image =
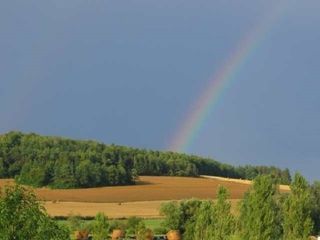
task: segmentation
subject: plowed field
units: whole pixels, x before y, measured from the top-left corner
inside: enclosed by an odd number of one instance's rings
[[[106,187],[83,189],[73,189],[61,190],[45,188],[40,188],[34,189],[37,195],[45,204],[49,214],[56,216],[66,216],[71,213],[86,216],[94,216],[97,212],[102,211],[106,213],[109,217],[123,217],[136,215],[143,217],[155,217],[159,216],[158,210],[162,202],[172,200],[178,200],[191,198],[212,199],[216,198],[216,193],[218,186],[222,185],[229,189],[233,205],[236,205],[237,200],[241,199],[250,186],[250,182],[238,180],[234,180],[219,178],[208,178],[204,177],[198,178],[176,177],[153,177],[145,176],[140,178],[136,185],[130,186]],[[6,184],[14,182],[11,180],[0,180],[0,187]]]

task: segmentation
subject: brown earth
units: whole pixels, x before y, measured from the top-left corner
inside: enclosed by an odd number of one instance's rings
[[[116,218],[132,216],[148,217],[159,217],[159,210],[161,203],[171,200],[177,200],[193,198],[208,199],[215,199],[217,189],[220,185],[228,188],[230,192],[230,198],[234,207],[240,198],[241,199],[250,186],[250,182],[238,180],[233,181],[229,179],[206,177],[193,178],[185,177],[158,177],[142,176],[136,185],[128,186],[106,187],[82,189],[66,189],[62,190],[58,189],[40,188],[35,189],[36,195],[44,202],[49,214],[55,216],[66,216],[71,213],[86,216],[93,216],[98,212],[104,212],[110,217]],[[3,179],[0,182],[0,187],[9,184],[13,184],[13,180]]]
[[[144,218],[159,218],[159,211],[162,203],[166,201],[143,201],[141,202],[129,202],[120,204],[116,203],[100,203],[72,202],[45,202],[44,206],[48,212],[52,216],[58,216],[79,215],[84,216],[91,217],[95,216],[98,212],[102,212],[110,218],[127,218],[132,216],[136,216]]]
[[[136,185],[128,186],[106,187],[79,189],[59,189],[39,188],[35,189],[37,196],[44,201],[55,201],[78,202],[112,203],[117,202],[153,201],[166,200],[177,200],[195,197],[203,199],[211,198],[212,199],[216,197],[216,193],[218,186],[223,185],[229,189],[231,199],[239,199],[243,197],[244,192],[248,190],[249,184],[230,182],[222,180],[202,178],[174,177],[155,177],[145,176],[140,178]],[[0,180],[0,187],[6,183],[10,182],[10,180]]]

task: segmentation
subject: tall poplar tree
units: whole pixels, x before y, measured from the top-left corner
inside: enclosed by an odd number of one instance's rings
[[[267,175],[263,175],[256,178],[250,191],[246,195],[243,201],[241,206],[239,222],[241,227],[240,232],[242,239],[259,240],[277,240],[281,239],[281,229],[279,211],[275,198],[277,193],[277,189],[274,181],[271,176]]]
[[[203,240],[214,239],[212,235],[213,233],[213,224],[215,220],[214,212],[213,203],[212,201],[203,201],[200,206],[199,210],[197,214],[197,218],[195,223],[194,232],[194,238],[192,239]]]
[[[313,227],[313,222],[311,218],[311,213],[312,205],[310,189],[307,182],[303,176],[298,173],[296,173],[293,181],[291,185],[291,193],[285,201],[283,210],[284,216],[283,224],[284,240],[306,240],[310,235],[312,231]]]
[[[230,236],[234,233],[235,229],[235,219],[233,215],[231,213],[231,204],[227,199],[229,195],[228,190],[224,187],[219,187],[217,195],[217,201],[215,205],[214,206],[214,210],[215,220],[213,221],[212,234],[213,239],[220,240],[224,240],[229,239]]]

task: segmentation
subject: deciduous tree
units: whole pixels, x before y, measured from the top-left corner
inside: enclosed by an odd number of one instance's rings
[[[70,239],[68,230],[50,219],[43,207],[39,203],[33,193],[25,188],[18,185],[7,187],[1,192],[0,203],[0,239],[7,240],[24,240],[28,239],[43,240],[65,240]]]
[[[291,185],[291,193],[285,201],[283,211],[284,215],[283,226],[284,240],[293,240],[291,239],[300,240],[306,240],[310,235],[312,231],[313,227],[313,222],[311,217],[311,213],[312,205],[310,189],[306,180],[297,172],[294,177],[293,181]]]
[[[258,240],[266,240],[281,239],[281,230],[279,210],[275,198],[277,191],[274,181],[271,176],[265,176],[260,176],[255,179],[253,185],[251,189],[245,196],[241,206],[239,222],[241,227],[241,235],[243,239]]]

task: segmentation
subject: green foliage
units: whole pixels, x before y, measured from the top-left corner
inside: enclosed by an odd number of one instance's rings
[[[320,182],[318,181],[317,181],[313,183],[311,187],[312,208],[311,216],[314,223],[314,228],[313,232],[315,236],[316,235],[320,234]]]
[[[255,166],[247,165],[245,166],[240,166],[237,170],[238,174],[242,177],[241,178],[252,180],[261,175],[270,175],[275,179],[277,180],[277,183],[282,184],[290,184],[291,182],[291,178],[290,171],[287,169],[282,170],[273,166]]]
[[[110,226],[109,228],[111,232],[116,229],[120,229],[124,231],[126,228],[126,223],[123,221],[118,220],[114,220],[110,222]]]
[[[137,217],[132,217],[128,218],[126,226],[126,232],[129,234],[136,234],[140,228],[144,227],[145,229],[145,225],[142,219]]]
[[[160,213],[165,216],[165,220],[162,224],[164,228],[168,231],[169,230],[178,230],[182,233],[183,233],[188,229],[190,229],[189,226],[193,226],[195,221],[195,217],[198,210],[202,202],[202,201],[194,199],[190,199],[192,200],[187,200],[179,202],[172,202],[166,203],[161,206]]]
[[[11,187],[7,187],[2,191],[0,201],[0,239],[7,240],[22,240],[26,239],[45,240],[64,240],[69,239],[69,231],[64,227],[59,225],[48,216],[43,208],[39,203],[33,193],[26,189],[18,185]]]
[[[139,240],[144,240],[149,239],[150,235],[152,235],[153,237],[152,230],[149,229],[145,227],[145,225],[141,222],[138,226],[136,234],[136,239]]]
[[[218,191],[218,200],[216,204],[211,201],[193,200],[195,199],[178,202],[170,202],[161,206],[161,213],[165,216],[164,225],[167,231],[170,230],[179,230],[183,235],[183,239],[188,240],[205,240],[209,239],[226,240],[235,232],[235,220],[230,211],[231,209],[231,204],[227,201],[228,193],[226,189],[221,186]]]
[[[0,137],[0,178],[9,177],[14,177],[18,182],[38,187],[49,185],[54,188],[96,187],[94,186],[117,185],[132,184],[136,176],[136,170],[132,174],[133,164],[133,155],[129,148],[119,147],[112,145],[109,146],[91,141],[77,141],[55,137],[45,137],[34,134],[24,134],[17,132],[11,132]]]
[[[235,220],[231,212],[231,203],[227,200],[228,194],[227,190],[223,187],[219,187],[218,192],[218,199],[216,203],[214,203],[211,201],[203,201],[197,211],[195,221],[188,225],[188,228],[184,235],[184,239],[192,240],[196,239],[203,240],[209,239],[224,240],[229,239],[235,231]]]
[[[77,167],[76,166],[75,176],[77,180],[77,186],[84,187],[93,187],[99,185],[99,183],[101,180],[101,175],[100,170],[98,165],[96,165],[89,160],[83,160],[85,161],[81,161]]]
[[[71,214],[68,218],[67,220],[67,224],[66,224],[72,233],[73,233],[76,231],[85,231],[92,232],[94,227],[95,221],[88,221],[84,219],[80,216]]]
[[[162,205],[160,209],[160,214],[166,217],[164,223],[163,221],[163,226],[168,230],[177,230],[181,228],[182,222],[181,215],[183,214],[180,208],[180,204],[177,202],[169,202],[162,204]]]
[[[0,156],[0,176],[5,176],[6,174],[4,162],[4,161]]]
[[[84,220],[82,220],[80,216],[72,215],[70,215],[67,220],[68,221],[68,225],[71,231],[74,232],[80,230],[85,229],[85,224]]]
[[[164,225],[165,229],[179,230],[183,235],[183,240],[205,240],[209,239],[222,240],[307,240],[313,231],[317,232],[320,226],[316,226],[313,230],[313,220],[319,220],[320,183],[316,182],[310,187],[307,182],[300,174],[296,174],[293,182],[291,186],[291,192],[279,194],[277,183],[279,182],[270,175],[265,175],[257,177],[242,201],[240,209],[240,216],[236,219],[231,213],[231,203],[227,201],[228,193],[226,189],[222,187],[219,188],[216,202],[208,201],[193,200],[177,202],[171,202],[164,204],[161,208],[161,213],[165,216]]]
[[[192,239],[202,240],[213,239],[212,231],[215,218],[214,213],[213,202],[209,201],[203,201],[198,211],[194,229],[194,238]]]
[[[301,175],[297,173],[294,177],[294,179],[291,185],[291,193],[285,201],[283,210],[284,214],[283,227],[284,236],[283,240],[293,240],[291,239],[300,240],[306,240],[310,235],[312,231],[313,227],[313,222],[311,216],[312,205],[312,201],[310,189],[307,182]]]
[[[94,222],[92,224],[92,231],[95,240],[103,240],[108,238],[109,230],[110,226],[108,220],[108,218],[102,213],[98,213],[95,218]]]
[[[16,178],[18,182],[38,187],[50,185],[49,186],[56,188],[91,187],[100,186],[133,184],[139,175],[185,176],[213,175],[216,176],[251,179],[263,174],[271,174],[280,179],[281,183],[290,183],[290,174],[288,170],[283,170],[273,167],[254,166],[234,167],[226,164],[220,163],[212,159],[190,155],[168,152],[152,151],[112,145],[107,145],[92,141],[78,141],[56,137],[47,137],[34,134],[25,134],[18,132],[12,132],[0,136],[0,178]]]
[[[225,240],[229,238],[235,231],[235,219],[233,215],[231,213],[231,204],[227,199],[229,195],[227,189],[223,187],[219,187],[217,197],[217,201],[215,205],[214,206],[214,217],[215,217],[213,226],[211,232],[212,230],[212,235],[213,239],[220,240]]]
[[[33,162],[29,162],[25,164],[24,164],[21,171],[19,178],[19,181],[32,186],[38,187],[42,186],[46,184],[46,171],[41,168],[41,167],[37,165],[32,163]]]
[[[155,234],[159,235],[162,234],[166,234],[167,233],[167,229],[163,227],[157,227],[153,229],[154,233]]]
[[[267,240],[280,239],[281,234],[281,230],[279,210],[276,200],[276,196],[277,190],[273,180],[271,176],[260,176],[255,179],[253,185],[252,189],[247,193],[243,201],[241,206],[239,222],[240,222],[241,229],[240,229],[243,239],[262,240]]]

